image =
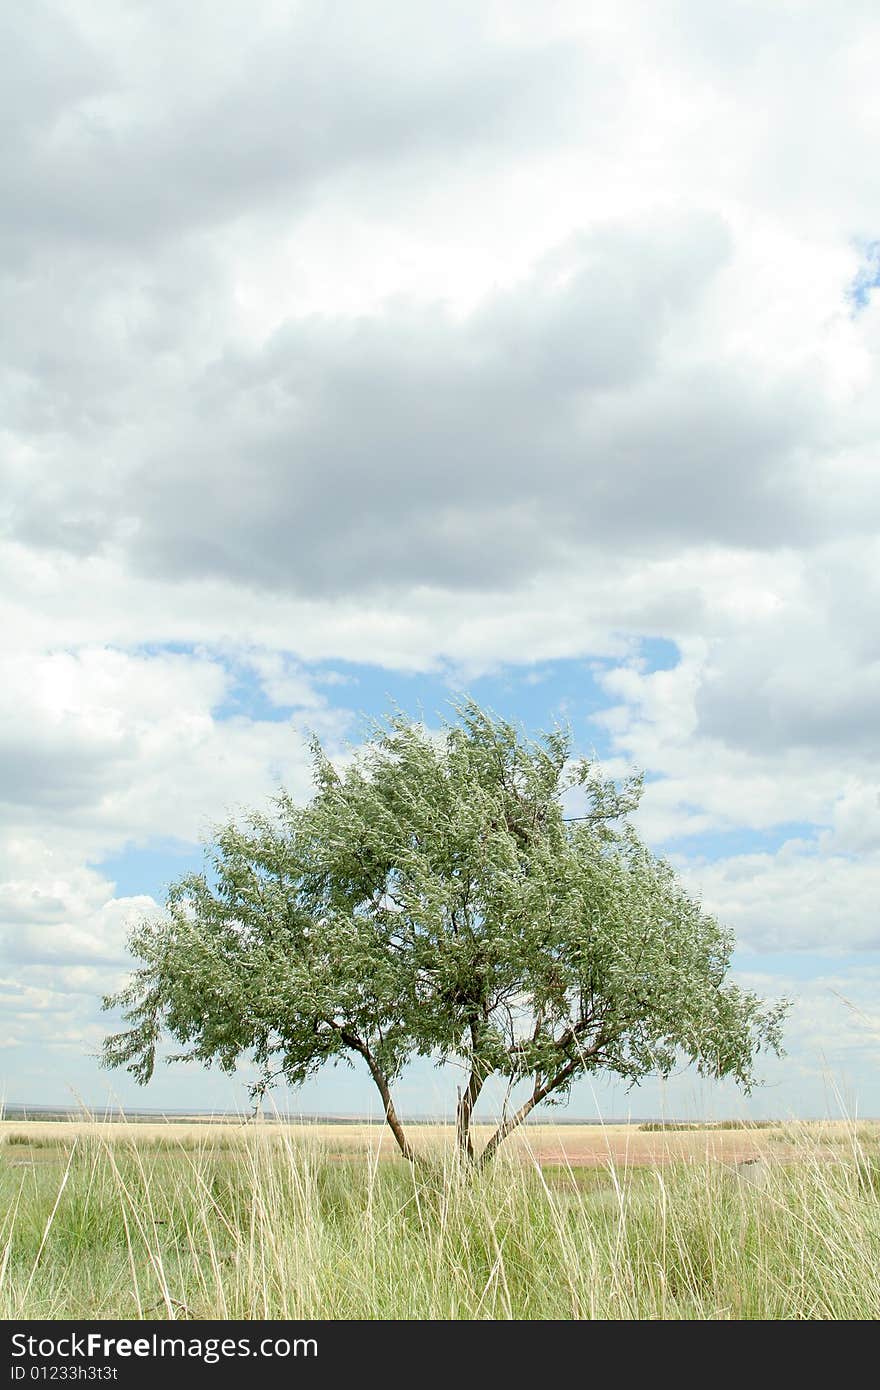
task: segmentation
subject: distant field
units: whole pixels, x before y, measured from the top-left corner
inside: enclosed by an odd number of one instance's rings
[[[877,1318],[880,1313],[880,1124],[800,1124],[759,1129],[640,1130],[632,1126],[532,1126],[514,1136],[485,1176],[463,1180],[453,1164],[451,1128],[420,1126],[413,1135],[426,1160],[417,1171],[398,1158],[382,1126],[175,1123],[0,1122],[0,1317],[185,1319],[190,1317],[379,1319],[738,1318]]]
[[[856,1133],[864,1143],[880,1142],[880,1120],[859,1124],[856,1132],[848,1121],[832,1121],[817,1123],[805,1122],[754,1127],[686,1126],[663,1129],[630,1125],[533,1124],[514,1132],[505,1143],[507,1152],[523,1162],[557,1165],[569,1163],[574,1166],[647,1165],[713,1160],[731,1163],[769,1156],[775,1160],[790,1159],[807,1150],[814,1156],[835,1157]],[[67,1145],[77,1136],[115,1145],[122,1141],[139,1145],[213,1149],[247,1145],[256,1135],[278,1145],[291,1141],[318,1147],[327,1158],[346,1158],[370,1151],[383,1159],[400,1158],[387,1126],[378,1123],[316,1124],[243,1123],[195,1120],[121,1122],[117,1121],[0,1121],[0,1144],[44,1146]],[[415,1147],[427,1154],[451,1148],[454,1135],[452,1125],[422,1125],[410,1133]],[[475,1147],[487,1141],[492,1131],[490,1126],[474,1126]]]

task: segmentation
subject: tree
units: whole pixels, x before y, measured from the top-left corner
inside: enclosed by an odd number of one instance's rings
[[[302,808],[282,791],[270,811],[220,828],[207,850],[210,872],[189,874],[170,888],[164,916],[136,927],[129,944],[141,964],[123,992],[103,1002],[123,1008],[128,1028],[105,1039],[103,1058],[108,1066],[126,1065],[142,1084],[152,1076],[158,1042],[166,1032],[186,1049],[170,1060],[193,1058],[231,1071],[242,1056],[253,1055],[261,1070],[257,1098],[279,1078],[298,1086],[330,1060],[364,1063],[380,1094],[387,1121],[405,1158],[415,1157],[393,1103],[392,1086],[407,1061],[417,1054],[464,1066],[457,1108],[458,1150],[464,1162],[488,1163],[505,1137],[541,1102],[564,1099],[577,1076],[602,1069],[634,1082],[688,1059],[704,1074],[733,1077],[748,1091],[759,1049],[779,1050],[784,1004],[771,1007],[727,980],[734,939],[682,888],[670,866],[645,847],[628,818],[640,802],[641,779],[613,783],[587,760],[571,760],[571,735],[558,730],[530,742],[511,725],[466,701],[438,736],[398,715],[375,727],[360,754],[340,772],[313,740],[316,795]],[[531,1085],[526,1099],[504,1118],[477,1158],[470,1124],[482,1089],[492,1075]],[[572,786],[585,793],[587,814],[566,820],[560,798]]]

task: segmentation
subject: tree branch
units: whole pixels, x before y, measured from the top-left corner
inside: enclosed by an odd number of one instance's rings
[[[488,1165],[500,1145],[512,1131],[524,1121],[537,1104],[568,1081],[588,1059],[595,1056],[604,1044],[604,1039],[600,1037],[588,1051],[579,1051],[549,1079],[541,1084],[536,1074],[535,1085],[532,1094],[514,1114],[502,1122],[490,1139],[478,1160],[478,1165],[481,1170]]]
[[[416,1155],[409,1143],[396,1112],[387,1079],[375,1059],[367,1044],[354,1033],[332,1020],[326,1020],[339,1035],[343,1043],[364,1058],[383,1101],[386,1121],[393,1134],[403,1156],[411,1163],[416,1163]]]

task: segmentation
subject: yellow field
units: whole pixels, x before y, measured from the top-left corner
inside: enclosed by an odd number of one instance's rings
[[[837,1157],[852,1144],[857,1129],[861,1144],[880,1144],[880,1121],[862,1122],[856,1127],[849,1121],[799,1122],[760,1129],[708,1127],[694,1130],[643,1131],[635,1125],[527,1125],[512,1134],[501,1151],[541,1165],[601,1166],[610,1163],[638,1166],[711,1159],[732,1164],[762,1157],[785,1161],[808,1148],[814,1157]],[[0,1146],[40,1146],[90,1136],[112,1144],[128,1142],[139,1146],[224,1147],[243,1145],[259,1137],[277,1143],[292,1141],[317,1146],[327,1158],[345,1158],[369,1151],[384,1159],[399,1156],[387,1127],[378,1123],[326,1124],[292,1124],[194,1119],[141,1122],[71,1120],[0,1121]],[[413,1125],[409,1135],[417,1149],[434,1150],[451,1145],[455,1134],[451,1125]],[[491,1126],[474,1126],[473,1136],[477,1150],[491,1136]]]

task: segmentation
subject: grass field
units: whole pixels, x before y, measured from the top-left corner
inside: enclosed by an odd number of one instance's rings
[[[449,1130],[414,1130],[427,1161],[418,1172],[394,1158],[380,1127],[54,1122],[0,1123],[0,1315],[4,1318],[332,1318],[336,1319],[767,1318],[875,1318],[880,1316],[880,1125],[847,1123],[744,1129],[640,1130],[631,1126],[531,1126],[521,1131],[485,1176],[462,1180],[452,1161]]]

